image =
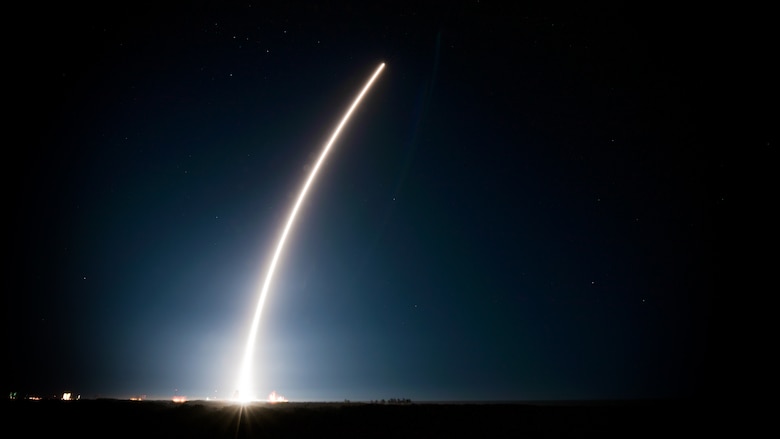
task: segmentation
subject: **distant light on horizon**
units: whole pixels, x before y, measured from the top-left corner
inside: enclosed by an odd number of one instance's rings
[[[268,402],[273,403],[288,402],[286,398],[284,396],[277,394],[275,390],[269,394],[268,398]]]

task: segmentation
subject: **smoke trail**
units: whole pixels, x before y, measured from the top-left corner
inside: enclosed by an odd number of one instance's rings
[[[237,389],[239,399],[248,400],[251,396],[251,390],[252,386],[251,377],[252,361],[261,314],[269,289],[271,281],[283,247],[299,209],[318,171],[330,149],[353,112],[386,65],[382,63],[376,70],[351,105],[325,146],[303,187],[291,212],[278,243],[261,289],[259,301],[251,325],[240,371]]]

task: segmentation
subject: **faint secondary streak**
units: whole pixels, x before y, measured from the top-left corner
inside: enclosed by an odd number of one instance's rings
[[[329,151],[353,112],[385,66],[383,62],[376,70],[352,104],[333,133],[330,139],[325,146],[303,187],[291,212],[276,248],[262,287],[258,304],[251,325],[239,376],[238,388],[238,398],[245,401],[253,398],[251,394],[251,369],[258,328],[262,311],[269,289],[271,281],[283,247],[299,209],[318,171]]]

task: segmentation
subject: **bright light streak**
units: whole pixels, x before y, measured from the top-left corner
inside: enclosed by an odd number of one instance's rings
[[[352,104],[333,133],[330,139],[325,146],[303,187],[291,212],[278,243],[261,289],[259,301],[251,325],[240,371],[237,389],[238,393],[237,398],[242,401],[248,401],[253,399],[251,375],[252,375],[252,363],[258,328],[263,307],[266,300],[273,275],[285,242],[300,207],[318,171],[329,151],[352,114],[385,66],[383,62],[372,75]]]

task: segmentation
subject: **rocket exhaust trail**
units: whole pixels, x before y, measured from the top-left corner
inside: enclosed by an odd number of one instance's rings
[[[259,301],[256,308],[249,333],[240,372],[237,390],[239,398],[245,400],[250,399],[252,386],[251,377],[252,362],[258,329],[263,306],[267,297],[271,281],[285,242],[300,207],[318,171],[332,146],[353,112],[386,65],[381,63],[356,98],[334,131],[330,139],[324,147],[317,161],[303,187],[296,201],[281,235],[261,289]]]

